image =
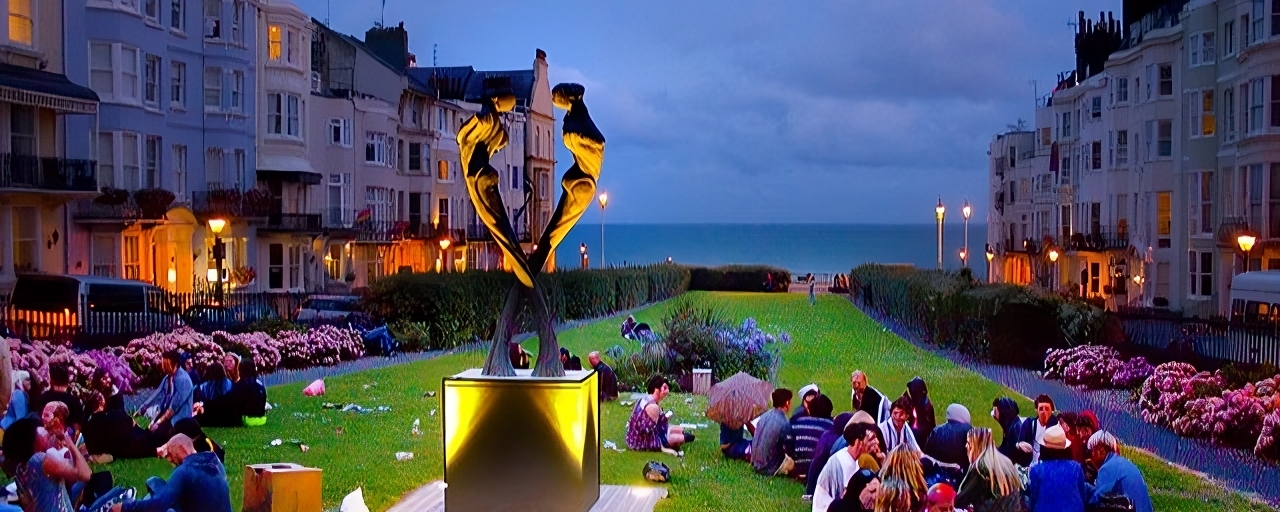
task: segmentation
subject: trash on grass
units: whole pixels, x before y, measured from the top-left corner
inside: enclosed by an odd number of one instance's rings
[[[615,442],[606,439],[603,443],[603,448],[611,450],[621,453],[627,451],[624,449],[620,449]]]
[[[420,419],[415,419],[412,425],[411,434],[416,437],[419,437],[423,435],[420,426]]]
[[[283,444],[283,440],[281,439],[275,439],[271,441],[270,445],[273,446],[279,446]]]
[[[340,505],[340,512],[370,512],[363,498],[362,488],[357,488],[357,489],[344,497]]]
[[[629,406],[634,405],[635,401],[620,401],[619,404],[623,406]]]
[[[396,452],[395,456],[398,461],[405,461],[410,460],[414,458],[413,452]]]
[[[337,435],[342,435],[346,432],[344,427],[338,427],[335,431],[336,436]]]
[[[434,416],[436,413],[437,409],[432,409],[429,413],[430,416]]]
[[[300,444],[299,447],[301,451],[301,452],[305,453],[309,451],[309,446],[305,444]]]
[[[435,397],[436,393],[435,391],[426,391],[423,396],[426,397]]]
[[[323,379],[317,379],[303,389],[303,395],[310,397],[325,395],[325,384]]]

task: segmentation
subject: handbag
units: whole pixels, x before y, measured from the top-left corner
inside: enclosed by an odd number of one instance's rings
[[[670,468],[663,463],[656,461],[649,461],[642,470],[643,477],[648,481],[662,483],[669,482],[670,476]]]
[[[1101,496],[1098,504],[1088,507],[1088,512],[1133,512],[1135,508],[1131,500],[1123,494],[1119,493],[1108,493]]]

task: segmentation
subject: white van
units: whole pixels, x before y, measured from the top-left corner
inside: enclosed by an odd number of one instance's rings
[[[99,345],[112,341],[107,339],[170,330],[178,326],[178,314],[170,304],[167,294],[163,289],[141,281],[78,275],[23,274],[19,276],[4,312],[4,326],[15,334],[29,336],[34,339],[56,339]]]
[[[1268,270],[1247,272],[1237,275],[1232,279],[1230,288],[1231,310],[1231,319],[1236,320],[1243,320],[1247,322],[1275,322],[1280,321],[1280,270]]]

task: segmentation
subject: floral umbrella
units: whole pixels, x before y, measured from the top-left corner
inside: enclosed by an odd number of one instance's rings
[[[742,372],[740,372],[711,387],[709,393],[709,399],[706,417],[731,428],[739,428],[769,409],[773,387],[769,383]]]

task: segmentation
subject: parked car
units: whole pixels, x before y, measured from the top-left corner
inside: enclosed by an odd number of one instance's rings
[[[19,276],[5,311],[4,326],[16,335],[40,339],[72,340],[79,346],[100,346],[147,333],[172,329],[179,323],[179,316],[163,289],[141,281],[78,275],[23,274]]]
[[[303,322],[323,320],[345,319],[354,312],[358,311],[358,303],[359,297],[355,296],[331,295],[314,295],[304,299],[296,315],[296,322]]]
[[[240,333],[246,331],[249,325],[259,320],[279,317],[274,309],[263,305],[235,306],[205,305],[195,305],[186,309],[182,314],[182,320],[186,325],[199,332],[207,334],[217,331],[225,331],[231,333]]]

